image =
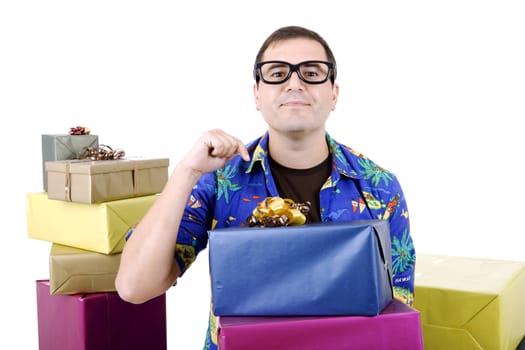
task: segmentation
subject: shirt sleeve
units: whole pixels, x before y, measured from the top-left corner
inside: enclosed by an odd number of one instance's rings
[[[209,173],[202,176],[194,187],[187,201],[177,236],[175,258],[180,268],[181,277],[195,260],[198,254],[207,247],[208,237],[208,230],[212,228],[214,207],[215,203],[215,177],[214,173]]]
[[[410,227],[408,210],[405,197],[398,181],[396,177],[394,177],[390,187],[390,195],[383,218],[388,220],[390,224],[392,251],[392,264],[394,293],[394,297],[404,302],[409,305],[413,305],[414,293],[414,281],[416,257],[414,246],[410,232]]]

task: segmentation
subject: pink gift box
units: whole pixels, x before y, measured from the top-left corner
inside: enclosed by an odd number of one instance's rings
[[[424,350],[419,312],[397,300],[393,300],[378,316],[295,317],[218,317],[218,341],[220,350],[271,350],[340,350],[344,349],[381,350]]]
[[[133,304],[123,301],[116,292],[64,295],[50,295],[50,289],[49,280],[37,280],[37,302],[39,345],[40,350],[167,350],[166,313],[166,303],[165,294],[142,304]]]

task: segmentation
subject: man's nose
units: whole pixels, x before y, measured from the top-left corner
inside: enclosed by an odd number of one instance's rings
[[[304,82],[300,79],[298,71],[293,71],[295,72],[292,72],[290,77],[286,82],[287,86],[287,89],[298,90],[302,90],[304,87]]]

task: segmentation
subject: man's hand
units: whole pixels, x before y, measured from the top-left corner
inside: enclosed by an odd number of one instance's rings
[[[181,162],[181,164],[199,176],[205,173],[216,170],[221,167],[233,157],[238,154],[246,161],[250,160],[248,152],[242,141],[226,133],[220,129],[215,129],[204,132]]]

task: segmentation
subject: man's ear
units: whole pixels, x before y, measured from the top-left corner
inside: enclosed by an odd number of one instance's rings
[[[258,87],[257,83],[254,83],[253,88],[254,99],[256,108],[256,110],[260,111],[259,98],[259,94]]]
[[[339,93],[339,88],[338,84],[334,83],[333,87],[332,88],[332,106],[331,110],[334,111],[336,107],[337,102]]]

